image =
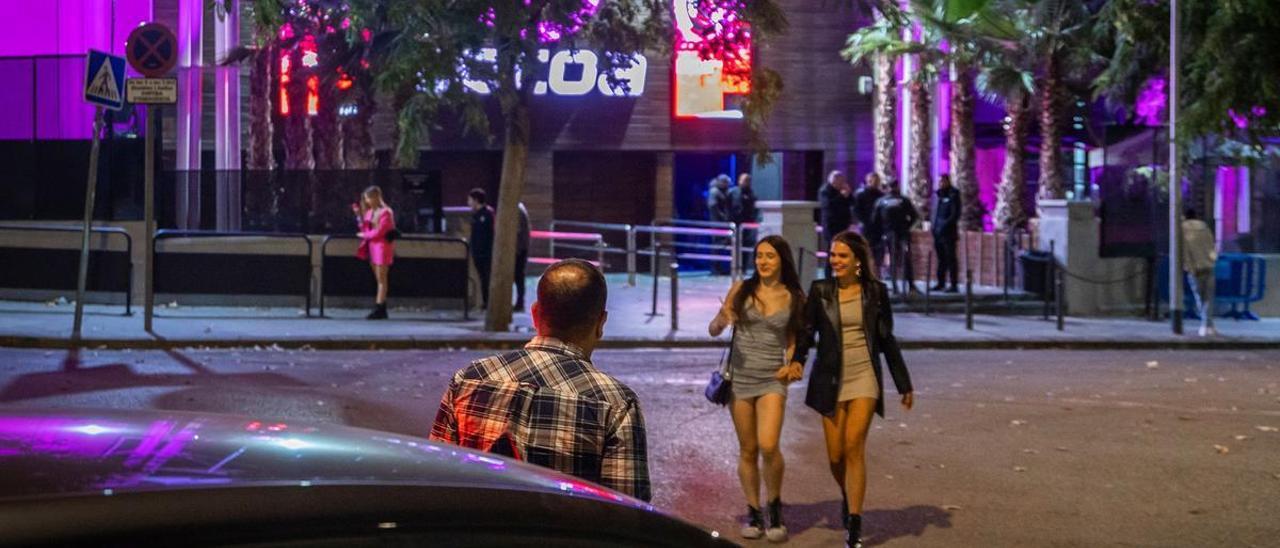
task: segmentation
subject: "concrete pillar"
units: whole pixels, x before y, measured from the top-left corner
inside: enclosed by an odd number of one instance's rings
[[[1120,258],[1115,259],[1103,258],[1100,254],[1100,220],[1094,216],[1093,204],[1087,201],[1041,200],[1038,204],[1040,215],[1037,247],[1042,250],[1048,250],[1052,241],[1057,264],[1071,273],[1064,276],[1065,289],[1064,296],[1065,309],[1069,314],[1083,316],[1133,313],[1142,307],[1145,289],[1144,261],[1140,259]]]
[[[179,0],[177,29],[178,47],[177,75],[178,79],[178,102],[175,115],[176,120],[175,146],[177,175],[175,179],[176,219],[178,228],[199,228],[200,205],[199,172],[201,165],[201,123],[202,105],[201,72],[203,63],[202,34],[204,0]]]
[[[798,265],[804,253],[804,267],[800,273],[802,287],[807,287],[814,277],[815,270],[815,260],[812,253],[820,248],[813,219],[814,212],[819,206],[818,202],[810,201],[761,201],[756,203],[761,212],[762,218],[759,236],[780,235],[790,243]]]
[[[216,229],[226,231],[237,231],[241,229],[241,204],[239,173],[241,163],[240,84],[240,66],[224,66],[220,64],[215,69],[215,160],[217,173],[216,204]],[[226,16],[215,20],[215,61],[222,61],[236,48],[240,46],[240,0],[226,0]]]

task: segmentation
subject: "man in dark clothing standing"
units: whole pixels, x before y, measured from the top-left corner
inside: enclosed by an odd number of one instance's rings
[[[853,200],[853,208],[855,220],[858,224],[861,232],[871,246],[874,259],[878,263],[882,262],[884,253],[883,232],[877,223],[872,222],[872,217],[877,201],[884,196],[879,175],[874,172],[866,174],[864,186],[854,193]]]
[[[715,222],[732,222],[732,207],[730,199],[730,186],[731,180],[727,174],[720,174],[709,182],[707,198],[708,220]],[[724,275],[729,273],[729,264],[721,261],[712,261],[710,266],[712,273]],[[713,242],[718,245],[728,247],[731,242],[729,238],[717,236],[713,238]]]
[[[911,237],[910,229],[919,219],[919,214],[911,202],[902,195],[899,186],[891,183],[887,194],[877,202],[873,215],[873,222],[879,226],[887,237],[893,272],[902,273],[908,292],[919,293],[913,282],[914,274],[910,241]],[[895,276],[895,289],[897,285]]]
[[[526,274],[531,236],[531,230],[528,212],[523,202],[519,202],[517,207],[518,213],[517,253],[515,263],[515,279],[517,294],[517,300],[515,306],[515,311],[523,311],[525,306],[526,284]]]
[[[937,259],[937,282],[933,289],[942,290],[947,287],[948,272],[950,283],[947,292],[957,292],[959,279],[957,250],[958,234],[958,224],[961,208],[961,195],[952,185],[948,174],[942,174],[939,179],[935,202],[932,212],[931,228]]]
[[[486,191],[479,188],[473,188],[468,195],[468,205],[472,211],[470,243],[470,249],[474,265],[480,278],[480,285],[482,300],[480,304],[482,308],[487,307],[494,235],[494,211],[487,203]]]
[[[823,243],[828,246],[835,235],[848,229],[852,223],[852,212],[853,204],[852,191],[848,184],[845,174],[838,170],[834,170],[829,173],[826,183],[819,189],[820,221],[823,231]],[[829,264],[825,267],[826,277],[831,278],[831,269]]]
[[[737,186],[728,191],[731,220],[736,223],[754,223],[758,221],[758,213],[756,206],[757,199],[752,188],[752,179],[750,174],[744,173],[739,177]]]

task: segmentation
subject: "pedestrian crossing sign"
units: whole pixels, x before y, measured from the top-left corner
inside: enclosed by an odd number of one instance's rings
[[[90,50],[87,59],[84,97],[87,102],[102,106],[109,109],[118,110],[123,107],[124,97],[125,58],[94,50]]]

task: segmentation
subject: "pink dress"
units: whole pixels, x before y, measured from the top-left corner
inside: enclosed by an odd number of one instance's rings
[[[393,264],[395,244],[386,239],[386,234],[395,227],[394,222],[394,216],[389,208],[367,211],[360,225],[360,236],[362,240],[356,254],[358,258],[368,260],[375,265],[385,266]],[[375,213],[379,214],[376,223],[373,217]]]

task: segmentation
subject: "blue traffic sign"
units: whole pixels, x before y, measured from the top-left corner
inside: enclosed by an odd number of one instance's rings
[[[86,101],[113,110],[120,110],[124,103],[125,58],[94,50],[90,50],[87,59],[84,97]]]

